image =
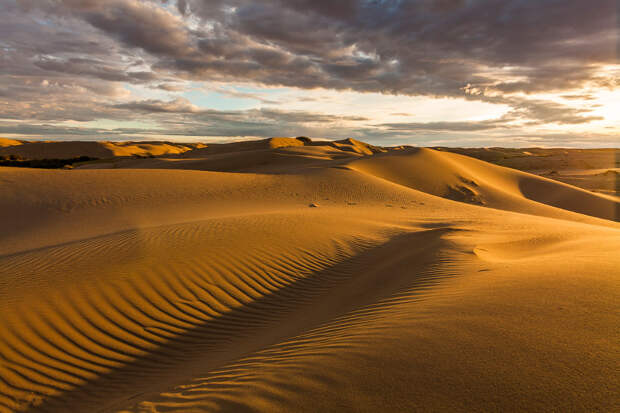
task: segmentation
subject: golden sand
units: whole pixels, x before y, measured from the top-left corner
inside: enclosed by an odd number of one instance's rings
[[[86,143],[28,143],[15,146],[31,157],[93,156],[105,159],[73,170],[0,169],[0,412],[241,412],[568,411],[609,412],[618,407],[620,344],[620,204],[617,199],[546,178],[445,151],[412,148],[384,149],[356,141],[310,142],[289,138],[221,145]]]

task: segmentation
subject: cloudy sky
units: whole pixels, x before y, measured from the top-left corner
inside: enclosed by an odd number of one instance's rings
[[[0,136],[26,139],[228,141],[254,137],[297,136],[338,139],[351,137],[382,145],[405,144],[459,146],[560,146],[579,147],[620,146],[620,73],[618,29],[619,7],[615,0],[104,0],[0,0]]]

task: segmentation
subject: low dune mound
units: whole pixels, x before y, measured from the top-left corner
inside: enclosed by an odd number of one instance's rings
[[[554,212],[534,203],[537,203],[610,220],[620,221],[620,203],[614,198],[593,193],[573,186],[520,171],[491,164],[459,154],[443,152],[425,148],[413,148],[389,153],[351,162],[347,166],[354,170],[373,175],[418,190],[434,195],[454,200],[489,206],[496,208],[550,216]]]
[[[162,159],[146,160],[140,163],[132,162],[119,163],[116,167],[125,168],[171,169],[184,169],[223,172],[260,172],[265,173],[281,171],[287,168],[302,168],[316,162],[317,159],[311,156],[307,156],[283,153],[278,149],[288,149],[288,147],[281,147],[277,149],[263,149],[216,153],[207,156],[187,157],[180,159]]]
[[[351,138],[346,139],[337,141],[330,142],[331,145],[341,150],[345,151],[352,152],[363,155],[372,155],[376,153],[385,152],[386,150],[377,146],[374,146]]]
[[[185,169],[211,171],[228,172],[272,173],[295,173],[319,166],[328,166],[339,163],[343,160],[357,159],[370,153],[368,147],[357,144],[336,144],[326,141],[320,141],[314,142],[297,138],[272,138],[267,140],[215,145],[211,145],[185,153],[179,156],[136,161],[130,160],[114,163],[115,168],[174,169]]]
[[[373,175],[401,185],[434,195],[460,201],[466,201],[479,204],[483,202],[479,189],[478,183],[458,165],[446,159],[438,152],[422,148],[412,148],[407,150],[396,151],[370,158],[353,161],[346,166],[359,172]]]
[[[271,149],[286,147],[296,147],[303,146],[307,142],[302,139],[286,137],[276,137],[268,139],[268,144]]]
[[[185,153],[185,157],[195,158],[226,153],[253,151],[275,149],[289,147],[298,147],[303,146],[306,142],[302,139],[286,137],[274,137],[269,139],[223,143],[217,143],[205,145],[190,152]]]
[[[2,148],[12,146],[22,145],[25,142],[21,141],[7,138],[0,138],[0,148]]]
[[[68,142],[27,142],[20,145],[5,146],[0,148],[0,156],[16,156],[26,159],[64,159],[75,158],[85,156],[92,158],[106,159],[115,157],[148,156],[158,156],[172,154],[179,154],[194,149],[197,144],[181,144],[162,142],[94,142],[70,141]]]
[[[103,144],[106,148],[110,149],[115,157],[146,156],[156,156],[180,154],[197,148],[205,147],[205,145],[199,144],[180,144],[168,142],[104,142]]]
[[[456,148],[442,147],[437,149],[444,151],[462,154],[499,165],[527,171],[546,170],[566,170],[611,168],[620,166],[620,149],[614,148],[584,149],[546,148]]]
[[[255,141],[246,141],[221,144],[210,144],[205,147],[185,153],[183,157],[193,158],[228,153],[271,150],[309,148],[324,148],[321,150],[327,150],[331,148],[341,152],[346,152],[358,155],[372,155],[376,153],[385,152],[385,149],[375,146],[350,138],[338,141],[313,141],[309,138],[305,137],[275,137],[267,139]],[[310,152],[314,149],[307,149]]]
[[[11,155],[20,157],[26,159],[66,159],[84,156],[95,158],[110,158],[116,156],[111,146],[113,145],[105,142],[76,142],[30,142],[22,145],[0,148],[0,155]]]

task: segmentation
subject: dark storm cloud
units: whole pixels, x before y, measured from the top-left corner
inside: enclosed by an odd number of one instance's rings
[[[467,83],[504,92],[524,91],[529,92],[575,88],[594,78],[597,65],[615,62],[616,40],[615,1],[601,0],[595,6],[579,0],[510,0],[449,1],[353,0],[339,1],[311,0],[189,0],[177,2],[178,9],[204,23],[190,30],[181,16],[150,1],[128,0],[95,1],[89,0],[22,0],[20,2],[53,14],[73,16],[104,32],[127,46],[140,48],[158,58],[157,66],[198,79],[234,79],[301,87],[321,87],[395,93],[458,96]]]
[[[230,40],[250,39],[263,44],[268,43],[295,56],[308,58],[315,75],[309,78],[301,77],[297,80],[299,87],[314,87],[318,85],[336,88],[413,94],[460,95],[459,88],[468,83],[499,90],[522,91],[553,90],[579,86],[592,77],[596,64],[615,62],[615,5],[613,0],[603,0],[594,7],[581,1],[504,1],[492,0],[470,1],[320,1],[209,1],[189,0],[191,11],[205,19],[216,19],[221,37]],[[280,68],[251,59],[251,50],[244,46],[244,59],[238,58],[237,72],[268,83],[291,84],[290,80],[279,78]],[[198,76],[211,71],[208,63],[202,68],[199,61],[193,60],[193,66],[182,60],[180,68]],[[485,67],[499,69],[501,73],[490,73]],[[248,61],[259,63],[258,67],[246,65]],[[519,77],[520,81],[513,82],[509,76]]]

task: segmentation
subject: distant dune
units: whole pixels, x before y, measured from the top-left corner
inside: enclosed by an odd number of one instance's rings
[[[615,173],[620,170],[620,148],[582,149],[542,148],[513,149],[509,148],[436,148],[440,150],[454,152],[497,164],[536,174],[596,192],[617,197],[620,196],[620,180]]]
[[[12,139],[4,138],[0,138],[0,148],[10,146],[22,145],[22,141]]]
[[[0,140],[0,155],[29,159],[91,157],[99,160],[77,164],[73,170],[0,167],[0,412],[187,412],[568,411],[611,412],[617,407],[620,384],[618,346],[620,339],[620,201],[612,194],[597,193],[553,179],[548,170],[533,174],[438,148],[381,148],[351,139],[340,141],[314,141],[301,137],[221,144],[82,142],[28,142]],[[596,176],[616,167],[599,161]]]
[[[58,158],[63,159],[84,156],[96,158],[106,158],[136,156],[157,156],[169,154],[179,154],[203,145],[190,144],[131,142],[81,142],[77,141],[71,142],[22,142],[3,139],[0,143],[0,155],[15,155],[30,159]]]

